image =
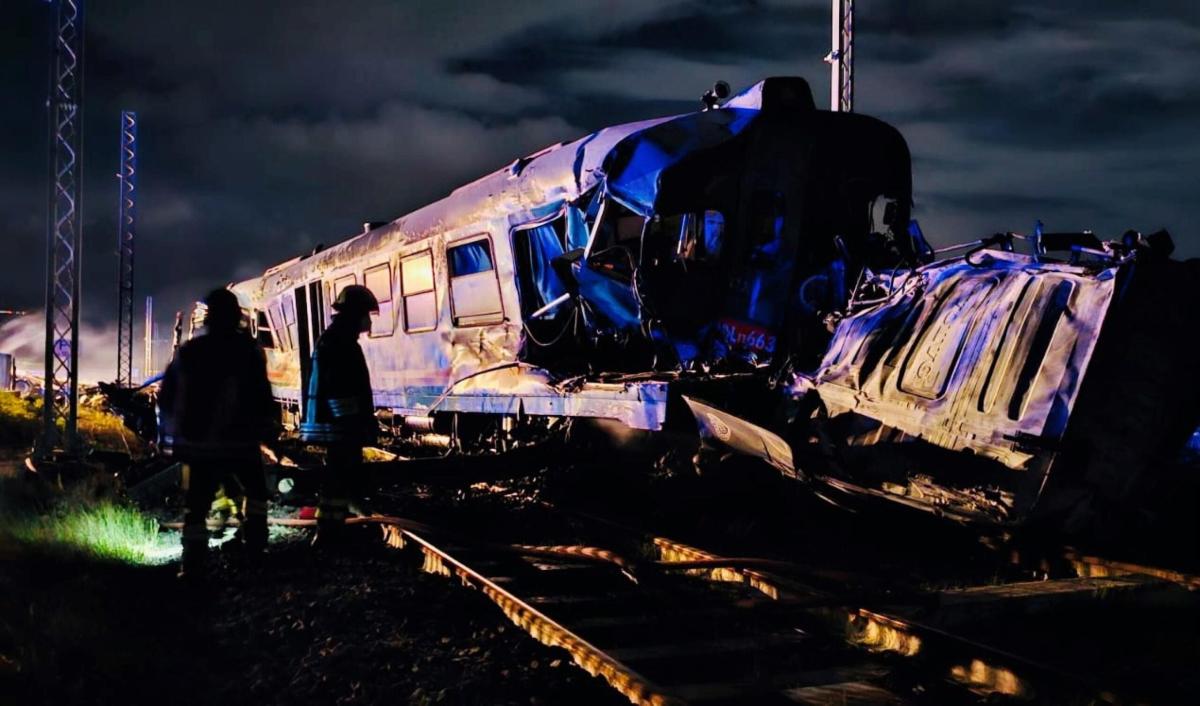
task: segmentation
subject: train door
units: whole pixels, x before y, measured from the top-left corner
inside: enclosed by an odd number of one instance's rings
[[[297,317],[297,338],[296,345],[300,366],[300,395],[302,415],[307,403],[309,377],[311,372],[311,354],[317,340],[325,328],[323,290],[321,281],[317,280],[305,286],[295,288],[294,292]]]

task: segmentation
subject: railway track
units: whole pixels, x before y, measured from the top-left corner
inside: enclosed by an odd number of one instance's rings
[[[455,496],[448,505],[423,507],[429,498],[411,501],[400,513],[431,524],[386,517],[360,518],[356,522],[382,525],[386,544],[417,556],[424,569],[480,591],[515,624],[543,644],[564,649],[575,663],[637,704],[830,703],[974,703],[997,700],[1048,703],[1182,702],[1198,685],[1186,650],[1177,662],[1150,669],[1137,641],[1157,639],[1147,632],[1123,644],[1127,608],[1151,607],[1148,618],[1137,617],[1149,631],[1194,633],[1200,576],[1103,557],[1067,548],[1016,551],[990,546],[991,567],[952,570],[917,587],[896,580],[894,570],[864,571],[861,562],[830,563],[800,552],[784,561],[748,557],[756,543],[723,542],[724,554],[602,516],[538,500],[521,508],[541,519],[508,522],[510,508],[501,504],[487,513]],[[505,486],[479,483],[479,495],[498,498],[512,493]],[[1093,634],[1060,625],[1065,614],[1081,617]],[[1090,656],[1092,646],[1107,646],[1108,657]],[[757,547],[780,558],[778,547]],[[1080,652],[1075,660],[1056,653]]]
[[[637,704],[830,703],[969,703],[999,699],[1045,703],[1185,702],[1189,681],[1175,682],[1188,663],[1123,675],[1120,664],[1061,659],[1053,652],[1079,650],[1081,643],[1042,625],[1072,611],[1100,627],[1132,606],[1156,606],[1151,631],[1189,630],[1187,617],[1196,615],[1198,576],[1065,550],[1054,556],[1027,554],[1007,558],[1019,570],[989,581],[918,590],[876,585],[855,574],[774,560],[726,556],[590,514],[571,512],[540,502],[539,512],[570,521],[575,534],[535,529],[543,544],[512,544],[506,527],[485,535],[450,531],[398,517],[355,518],[354,523],[381,525],[387,545],[417,555],[424,569],[480,591],[519,627],[543,644],[564,649],[576,664]],[[1122,647],[1100,631],[1095,642],[1137,653],[1137,639]],[[276,523],[304,526],[312,521],[279,519]]]
[[[765,577],[760,570],[743,568],[752,561],[703,555],[665,541],[655,544],[660,557],[650,566],[642,563],[636,576],[611,559],[578,561],[604,555],[601,551],[577,547],[563,548],[560,560],[547,559],[545,553],[557,548],[541,547],[543,555],[536,559],[437,541],[402,526],[384,524],[386,541],[393,547],[420,551],[426,571],[451,577],[485,594],[517,625],[544,644],[565,649],[579,667],[603,679],[635,704],[829,703],[835,694],[838,701],[881,703],[902,701],[877,683],[891,671],[885,663],[848,646],[820,639],[811,610],[827,598],[794,593],[782,586],[756,580],[713,590],[678,572]]]
[[[1145,693],[1128,695],[1100,674],[1074,670],[989,640],[979,626],[1034,620],[1063,609],[1151,600],[1170,606],[1195,601],[1196,576],[1066,552],[1063,565],[1078,567],[1078,575],[953,587],[926,592],[861,590],[849,576],[843,590],[829,588],[839,574],[777,561],[729,557],[592,516],[581,519],[604,529],[619,551],[580,546],[520,546],[499,551],[493,546],[431,535],[409,525],[383,523],[387,544],[421,554],[424,568],[482,592],[519,627],[544,644],[566,650],[577,665],[605,681],[635,704],[832,703],[968,703],[997,698],[1053,703],[1086,702],[1121,703],[1146,697]],[[1152,698],[1173,696],[1169,689],[1149,691]]]

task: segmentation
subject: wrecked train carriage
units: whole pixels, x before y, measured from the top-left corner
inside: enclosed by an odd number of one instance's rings
[[[891,126],[864,116],[817,111],[803,79],[783,78],[762,81],[714,110],[612,127],[516,161],[407,216],[320,251],[284,263],[233,287],[250,309],[259,338],[268,349],[272,384],[294,421],[302,405],[310,348],[330,319],[329,303],[347,283],[366,284],[382,303],[364,346],[379,408],[390,412],[410,438],[442,445],[465,445],[464,425],[490,430],[492,421],[532,420],[534,426],[563,418],[609,419],[631,429],[656,431],[668,424],[668,403],[683,389],[722,399],[761,385],[766,367],[796,349],[818,358],[828,337],[818,318],[844,298],[846,273],[898,249],[912,253],[905,236],[911,200],[909,153],[903,139]]]
[[[1172,261],[1165,231],[1145,241],[1139,237],[1079,250],[1069,261],[1011,251],[1012,235],[1000,239],[1007,249],[978,248],[966,256],[868,277],[861,290],[875,292],[870,301],[851,303],[819,365],[795,375],[786,393],[792,404],[790,423],[739,416],[699,400],[689,400],[703,433],[716,442],[764,459],[788,476],[810,480],[826,494],[883,499],[964,522],[1015,525],[1036,518],[1072,531],[1092,531],[1095,523],[1142,506],[1178,470],[1190,437],[1200,422],[1200,367],[1195,363],[1196,298],[1192,284],[1200,273],[1200,261]]]

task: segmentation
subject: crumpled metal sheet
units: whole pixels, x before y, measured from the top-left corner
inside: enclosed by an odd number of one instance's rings
[[[1064,264],[1042,263],[1020,254],[991,251],[973,257],[976,264],[957,259],[922,267],[898,283],[896,292],[887,300],[848,316],[838,324],[827,353],[815,374],[798,380],[794,393],[815,389],[831,417],[853,412],[945,449],[970,451],[1019,471],[1032,471],[1050,456],[1062,436],[1114,293],[1115,267],[1097,271]],[[868,437],[849,443],[872,444]]]
[[[799,480],[801,476],[795,465],[790,445],[777,434],[718,408],[684,395],[683,399],[693,413],[702,438],[715,440],[738,452],[761,459],[774,467],[786,476]]]
[[[663,172],[686,157],[699,151],[713,148],[733,138],[745,130],[760,111],[741,108],[728,108],[687,115],[649,127],[628,136],[615,146],[605,160],[606,188],[634,212],[646,217],[653,215],[659,188],[659,180]]]

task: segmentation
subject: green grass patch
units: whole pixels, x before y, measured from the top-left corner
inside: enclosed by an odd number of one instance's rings
[[[157,521],[128,506],[106,501],[94,505],[58,508],[47,514],[10,514],[0,517],[0,535],[5,535],[19,544],[36,550],[77,552],[101,559],[133,564],[157,564],[171,560],[178,551],[178,538],[160,532]]]
[[[121,418],[97,406],[89,404],[79,406],[77,423],[80,435],[88,443],[97,448],[118,451],[128,451],[137,455],[141,447],[141,440],[130,430],[125,427]]]
[[[136,454],[141,451],[142,443],[134,433],[125,428],[121,418],[107,411],[92,397],[78,405],[77,424],[80,435],[84,442],[98,449],[130,452]],[[0,446],[19,447],[31,447],[41,432],[42,418],[42,399],[36,396],[24,398],[10,391],[0,391]]]

